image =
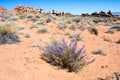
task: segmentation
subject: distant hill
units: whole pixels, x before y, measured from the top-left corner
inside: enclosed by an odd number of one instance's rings
[[[120,12],[111,12],[115,15],[120,15]]]

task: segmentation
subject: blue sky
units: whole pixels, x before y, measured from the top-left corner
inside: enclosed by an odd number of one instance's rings
[[[97,12],[102,11],[100,10],[106,11],[110,10],[114,12],[119,12],[120,10],[120,0],[0,0],[0,6],[3,6],[10,10],[13,9],[14,6],[18,4],[23,4],[29,6],[33,6],[31,7],[37,8],[41,7],[45,10],[43,11],[50,11],[54,9],[55,10],[59,11],[70,12],[74,14],[88,13],[86,12],[91,13],[97,11]]]

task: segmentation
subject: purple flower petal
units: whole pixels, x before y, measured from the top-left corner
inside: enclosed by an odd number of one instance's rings
[[[78,49],[77,55],[78,53],[78,57],[82,52],[85,47],[85,45],[83,45],[83,46],[79,51]]]

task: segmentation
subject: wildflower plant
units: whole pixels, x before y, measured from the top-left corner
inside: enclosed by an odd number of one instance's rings
[[[87,54],[84,48],[85,48],[85,45],[81,46],[83,47],[79,49],[77,49],[77,43],[76,41],[72,41],[69,43],[63,39],[60,41],[53,38],[54,39],[51,39],[50,43],[46,43],[48,44],[43,48],[43,54],[42,59],[46,60],[47,62],[52,64],[53,65],[58,66],[62,68],[67,68],[68,70],[68,71],[72,72],[70,71],[76,72],[80,69],[82,69],[82,68],[90,63],[94,62],[95,59],[92,59],[94,60],[88,62],[86,59]]]

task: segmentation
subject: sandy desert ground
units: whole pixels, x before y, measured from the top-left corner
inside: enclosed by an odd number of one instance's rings
[[[120,38],[120,31],[118,31],[114,30],[114,34],[104,33],[111,27],[100,24],[94,25],[96,29],[97,29],[99,33],[97,36],[93,34],[92,34],[86,29],[82,31],[78,29],[74,30],[68,29],[69,25],[73,23],[76,27],[76,23],[74,22],[70,23],[67,23],[67,27],[65,30],[61,30],[57,27],[58,25],[56,24],[60,22],[59,21],[53,20],[50,22],[43,25],[38,25],[38,28],[34,28],[30,29],[30,25],[35,22],[25,19],[19,19],[17,16],[17,20],[14,21],[15,25],[21,25],[25,28],[24,29],[17,31],[18,36],[19,36],[21,41],[17,43],[13,44],[0,44],[0,80],[98,80],[99,76],[100,77],[104,78],[115,72],[119,72],[120,74],[120,44],[117,44],[116,41],[118,41]],[[64,35],[68,32],[74,32],[80,34],[82,37],[83,35],[83,41],[78,41],[78,45],[79,49],[83,45],[85,44],[86,46],[85,48],[88,54],[88,60],[89,60],[93,58],[97,59],[91,64],[90,64],[82,69],[77,73],[73,72],[69,72],[65,69],[59,69],[55,66],[51,65],[45,61],[41,59],[42,51],[43,50],[39,49],[44,47],[46,42],[49,42],[49,38],[52,36],[56,38],[56,39],[60,39],[65,38],[65,40],[70,41],[71,39],[66,35]],[[100,55],[96,55],[91,52],[99,49],[102,49],[106,54],[106,56]],[[48,31],[49,32],[39,34],[38,32],[37,34],[37,30],[42,28],[46,28]],[[30,37],[26,37],[24,33],[28,32],[29,36]],[[86,24],[84,25],[88,26],[90,25]]]

